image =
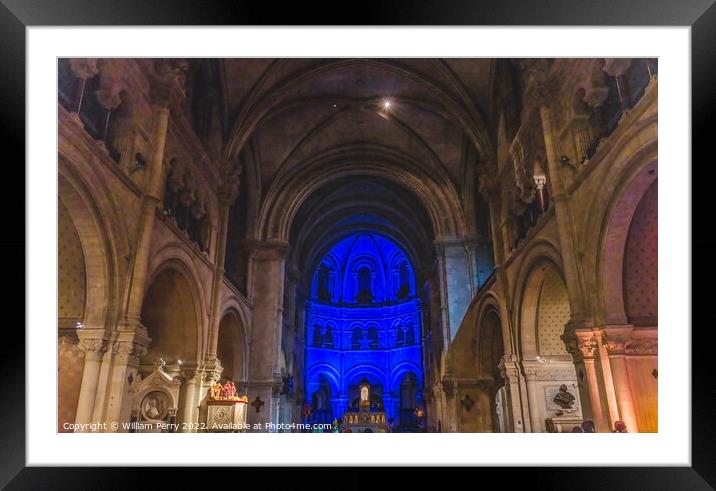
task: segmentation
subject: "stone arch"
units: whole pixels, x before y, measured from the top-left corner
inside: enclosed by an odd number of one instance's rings
[[[58,431],[62,431],[62,423],[75,421],[79,400],[84,369],[84,352],[79,348],[75,327],[75,322],[82,322],[84,329],[101,331],[113,329],[117,314],[118,284],[118,250],[126,252],[126,243],[114,239],[124,235],[116,233],[119,228],[112,204],[107,198],[108,194],[102,193],[103,183],[92,169],[86,166],[84,160],[80,158],[77,164],[61,153],[58,159],[58,329]],[[69,298],[62,298],[70,293]]]
[[[238,382],[243,382],[247,380],[248,374],[248,345],[247,338],[241,314],[235,308],[231,308],[223,312],[219,326],[217,349],[217,355],[223,367],[222,377]]]
[[[629,324],[628,314],[627,287],[625,283],[627,276],[628,259],[633,257],[628,249],[630,234],[633,238],[632,227],[640,206],[644,206],[645,198],[651,202],[649,206],[656,212],[657,174],[657,161],[643,167],[626,182],[621,184],[619,193],[605,214],[606,219],[599,242],[601,246],[597,261],[598,269],[598,287],[599,303],[606,325]],[[656,230],[651,231],[656,235]]]
[[[392,370],[390,376],[390,390],[394,391],[399,389],[401,381],[406,374],[411,373],[416,377],[417,386],[421,388],[423,383],[421,375],[422,370],[420,368],[416,363],[409,361],[405,361],[396,365]]]
[[[477,371],[479,379],[493,379],[496,383],[501,381],[498,366],[501,358],[505,352],[502,334],[502,326],[498,309],[493,306],[489,306],[481,311],[477,326]]]
[[[523,312],[525,312],[525,295],[532,292],[532,297],[528,299],[528,313],[529,317],[528,324],[534,328],[536,324],[536,310],[539,290],[535,291],[527,287],[535,287],[540,285],[539,281],[533,284],[528,285],[532,275],[536,268],[544,266],[553,268],[561,278],[564,278],[561,256],[556,245],[546,240],[535,240],[524,253],[519,265],[517,277],[513,287],[511,312],[513,317],[513,331],[510,335],[514,344],[513,349],[518,353],[523,353],[525,341],[534,348],[532,352],[532,358],[537,357],[536,348],[535,330],[531,328],[526,333],[524,326]]]
[[[566,287],[560,269],[554,262],[547,258],[538,258],[530,267],[521,291],[517,323],[519,334],[518,339],[522,360],[533,360],[543,356],[569,356],[564,343],[560,337],[563,333],[565,324],[569,321],[570,315],[569,300]]]
[[[179,358],[186,364],[198,364],[202,353],[202,323],[203,315],[199,292],[193,276],[185,264],[177,260],[168,260],[161,264],[150,277],[143,301],[141,319],[152,340],[146,354],[141,361],[142,365],[152,365],[158,357],[163,357],[167,363],[176,363]]]
[[[594,286],[594,294],[590,300],[597,323],[611,325],[627,323],[623,300],[623,279],[620,271],[623,271],[623,256],[629,226],[639,200],[652,181],[656,180],[658,171],[658,148],[656,140],[656,118],[648,118],[625,143],[620,141],[618,152],[614,152],[614,157],[604,161],[605,178],[601,179],[602,185],[593,193],[594,197],[589,206],[585,208],[583,220],[576,220],[584,224],[580,232],[580,244],[583,244],[585,257],[596,257],[595,263],[587,262],[583,265],[588,279]],[[635,150],[624,146],[630,141],[646,139],[649,141]]]
[[[403,155],[381,147],[363,145],[325,153],[277,175],[275,181],[267,192],[266,200],[259,215],[259,228],[264,239],[288,241],[291,223],[301,205],[313,192],[337,179],[348,176],[369,176],[381,178],[395,183],[411,191],[425,207],[437,238],[462,236],[464,229],[464,217],[458,194],[448,176],[438,168],[431,173]],[[372,156],[368,160],[365,156],[366,151]],[[337,162],[341,165],[330,165]]]
[[[331,383],[334,397],[337,397],[340,391],[341,383],[340,385],[341,378],[336,368],[329,364],[325,363],[320,363],[315,365],[314,365],[307,370],[306,379],[305,377],[307,387],[311,387],[316,384],[316,381],[320,375],[324,375]],[[310,394],[306,394],[307,397],[310,397]]]
[[[112,303],[115,296],[111,284],[114,270],[109,240],[101,218],[102,214],[93,204],[95,202],[91,194],[82,191],[81,182],[73,182],[61,173],[58,180],[59,194],[59,206],[63,208],[71,222],[71,226],[76,232],[81,248],[85,282],[82,315],[82,321],[87,328],[104,328],[109,326]]]
[[[168,242],[150,255],[149,276],[148,286],[153,278],[167,265],[173,265],[181,269],[187,276],[194,291],[197,304],[197,312],[201,321],[199,326],[203,326],[208,316],[208,308],[207,306],[209,302],[208,291],[193,257],[187,252],[179,242]]]
[[[78,232],[61,198],[58,203],[58,314],[60,327],[70,327],[74,320],[81,321],[84,317],[84,313],[87,289],[87,279],[85,269],[85,260]]]

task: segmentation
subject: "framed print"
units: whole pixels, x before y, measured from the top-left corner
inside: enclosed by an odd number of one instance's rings
[[[711,40],[716,9],[708,2],[613,5],[598,3],[513,2],[504,7],[463,3],[445,7],[406,5],[379,15],[369,6],[358,10],[350,25],[293,9],[266,13],[259,5],[153,4],[121,7],[71,0],[59,10],[42,2],[3,1],[4,104],[10,147],[25,144],[27,195],[26,330],[11,364],[27,368],[8,390],[4,484],[21,490],[62,479],[76,487],[95,487],[132,471],[67,469],[78,466],[528,466],[536,487],[707,489],[713,484],[713,389],[702,329],[691,330],[691,213],[709,208],[691,205],[691,155],[704,155],[702,124],[711,116],[714,55]]]

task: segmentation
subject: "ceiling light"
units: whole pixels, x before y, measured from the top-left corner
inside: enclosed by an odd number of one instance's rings
[[[385,109],[389,109],[391,106],[391,102],[390,100],[386,100],[383,102],[383,106]]]

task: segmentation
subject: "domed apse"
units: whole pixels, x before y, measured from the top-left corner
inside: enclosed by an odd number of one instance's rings
[[[370,177],[352,177],[335,181],[308,198],[297,213],[292,229],[291,242],[294,247],[287,267],[298,271],[300,279],[296,305],[305,309],[296,328],[303,331],[303,373],[294,375],[303,381],[304,393],[303,419],[308,423],[346,422],[350,415],[366,414],[381,417],[397,431],[418,431],[425,420],[425,405],[422,394],[426,383],[425,360],[432,357],[431,341],[441,343],[441,333],[430,334],[429,325],[432,277],[433,250],[429,246],[434,239],[431,224],[419,201],[409,192],[395,183]],[[365,385],[369,389],[362,395]]]

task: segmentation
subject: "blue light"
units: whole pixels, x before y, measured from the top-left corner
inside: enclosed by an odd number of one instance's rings
[[[424,408],[422,397],[423,377],[421,335],[421,305],[417,293],[414,269],[404,250],[387,237],[373,233],[355,233],[336,243],[323,257],[315,270],[310,292],[311,298],[306,304],[306,401],[311,407],[311,422],[330,422],[356,405],[359,398],[359,383],[367,380],[371,386],[371,397],[377,408],[381,408],[403,429],[414,429],[416,407]]]

